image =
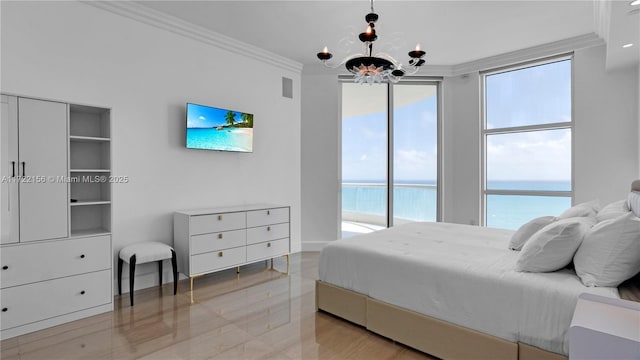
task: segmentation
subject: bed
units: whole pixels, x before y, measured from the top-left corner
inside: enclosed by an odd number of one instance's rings
[[[590,293],[618,299],[619,293],[617,287],[585,287],[572,269],[543,273],[515,272],[514,267],[518,254],[506,247],[514,231],[457,224],[415,222],[332,243],[324,248],[319,259],[319,279],[316,283],[316,309],[333,314],[365,327],[369,330],[440,358],[535,359],[564,359],[568,353],[568,331],[578,295],[582,293]]]

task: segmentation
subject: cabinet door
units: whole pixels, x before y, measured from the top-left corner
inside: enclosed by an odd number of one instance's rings
[[[18,146],[20,175],[24,177],[20,184],[19,200],[20,204],[20,242],[48,239],[68,237],[68,184],[60,180],[67,176],[67,104],[23,98],[18,98],[18,125],[19,137]]]
[[[18,184],[17,180],[18,154],[18,130],[17,107],[17,97],[2,95],[1,100],[0,129],[0,229],[0,244],[5,244],[18,242],[19,238],[18,201]]]

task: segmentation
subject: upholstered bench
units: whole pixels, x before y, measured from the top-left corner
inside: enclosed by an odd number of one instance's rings
[[[164,259],[171,259],[173,271],[174,289],[174,296],[177,292],[177,265],[176,254],[173,248],[166,244],[159,242],[143,242],[127,246],[120,250],[118,262],[118,291],[121,296],[121,286],[123,262],[129,263],[129,271],[130,277],[129,281],[130,293],[130,305],[134,306],[134,288],[135,268],[136,264],[139,264],[158,261],[159,271],[159,282],[162,287],[162,264]]]

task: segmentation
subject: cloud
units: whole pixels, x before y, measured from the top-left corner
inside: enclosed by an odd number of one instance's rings
[[[487,176],[489,180],[571,180],[571,132],[567,130],[550,130],[498,135],[488,135],[487,140]]]
[[[397,149],[396,152],[394,162],[394,174],[396,179],[405,180],[432,180],[436,178],[436,155],[425,151],[421,151],[413,149]]]

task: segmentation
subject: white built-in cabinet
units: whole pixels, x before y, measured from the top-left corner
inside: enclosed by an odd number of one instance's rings
[[[0,138],[0,305],[0,338],[4,339],[66,322],[113,310],[112,282],[111,206],[110,109],[16,96],[1,95]]]

